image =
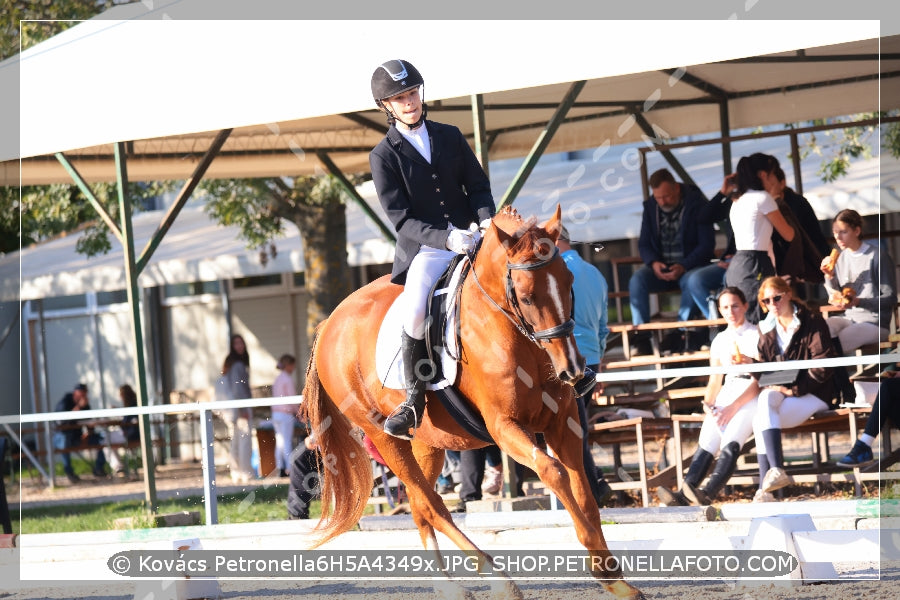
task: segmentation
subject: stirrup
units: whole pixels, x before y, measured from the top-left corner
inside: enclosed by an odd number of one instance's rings
[[[420,424],[419,420],[417,417],[415,407],[407,402],[403,402],[388,415],[383,424],[383,430],[388,434],[399,439],[412,440],[414,436],[414,433]],[[410,419],[404,414],[408,411],[411,415],[411,424],[407,423]],[[413,434],[409,434],[410,429],[413,429]]]

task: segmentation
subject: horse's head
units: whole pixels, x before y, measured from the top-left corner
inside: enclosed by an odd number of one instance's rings
[[[497,215],[485,237],[485,245],[478,254],[488,253],[490,262],[505,261],[505,265],[499,264],[498,275],[505,270],[505,291],[507,304],[517,320],[519,329],[547,352],[553,365],[555,373],[562,381],[573,384],[581,378],[584,372],[584,360],[578,351],[572,331],[574,327],[574,301],[572,293],[573,276],[562,259],[555,244],[560,230],[561,209],[558,204],[555,215],[538,227],[534,218],[522,219],[514,209],[505,209]],[[496,247],[492,242],[496,235]]]

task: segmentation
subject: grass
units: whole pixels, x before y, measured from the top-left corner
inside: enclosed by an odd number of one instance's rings
[[[115,519],[130,517],[138,519],[136,527],[151,527],[152,523],[146,510],[146,503],[142,500],[129,500],[99,504],[79,504],[23,509],[20,515],[11,510],[13,533],[42,533],[96,531],[114,529],[113,523]],[[285,519],[287,515],[286,501],[288,485],[282,484],[258,488],[245,494],[218,496],[218,515],[220,523],[237,523],[262,522]],[[158,513],[162,514],[186,511],[199,511],[202,525],[206,522],[202,495],[176,499],[163,500],[159,502]],[[321,512],[320,501],[313,501],[310,510],[310,518],[317,519]]]

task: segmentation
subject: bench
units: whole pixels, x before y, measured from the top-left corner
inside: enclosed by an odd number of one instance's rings
[[[637,417],[588,425],[589,442],[593,444],[613,446],[614,472],[618,481],[609,481],[612,490],[640,490],[643,507],[649,507],[649,488],[667,484],[673,477],[672,468],[660,470],[661,458],[664,452],[666,442],[672,434],[672,421],[667,418]],[[621,444],[636,444],[638,457],[637,466],[638,481],[621,477],[624,471],[621,458]],[[654,465],[655,475],[647,476],[650,470],[644,445],[647,441],[656,442],[660,449],[660,457]]]
[[[783,430],[784,434],[811,434],[812,463],[799,463],[785,460],[785,468],[797,483],[853,482],[857,497],[862,493],[860,482],[866,480],[875,480],[887,474],[855,468],[851,470],[831,464],[826,436],[830,432],[848,432],[851,440],[856,440],[871,411],[871,406],[820,411],[798,426]],[[685,463],[692,455],[685,456],[682,443],[687,439],[697,439],[704,418],[702,414],[685,415],[672,415],[677,487],[682,487]],[[759,485],[758,471],[738,470],[729,480],[728,485]],[[742,456],[756,445],[751,438],[742,450]],[[888,444],[884,457],[890,454],[890,435],[883,435],[883,440]],[[887,478],[900,478],[900,473],[889,473]]]

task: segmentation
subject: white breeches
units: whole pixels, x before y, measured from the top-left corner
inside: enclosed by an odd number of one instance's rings
[[[751,400],[741,407],[728,423],[724,429],[720,429],[715,417],[708,413],[702,424],[698,442],[700,447],[714,455],[723,447],[732,442],[737,442],[740,447],[748,440],[753,431],[753,421],[757,405],[756,400]],[[716,398],[715,406],[720,407],[730,405],[752,382],[748,379],[726,378],[725,383]]]
[[[430,291],[456,254],[448,250],[442,250],[423,246],[412,261],[406,275],[406,280],[399,301],[404,303],[404,312],[403,327],[407,334],[416,339],[425,339],[425,322],[427,298]]]
[[[837,337],[840,341],[844,354],[849,353],[864,345],[877,343],[888,339],[889,331],[873,323],[861,322],[855,322],[840,316],[826,318],[831,338]]]
[[[763,439],[762,432],[769,429],[788,429],[801,424],[817,412],[828,409],[828,405],[815,395],[809,394],[797,397],[784,395],[774,390],[763,389],[757,400],[757,410],[753,425],[757,454],[765,454],[767,450]]]

